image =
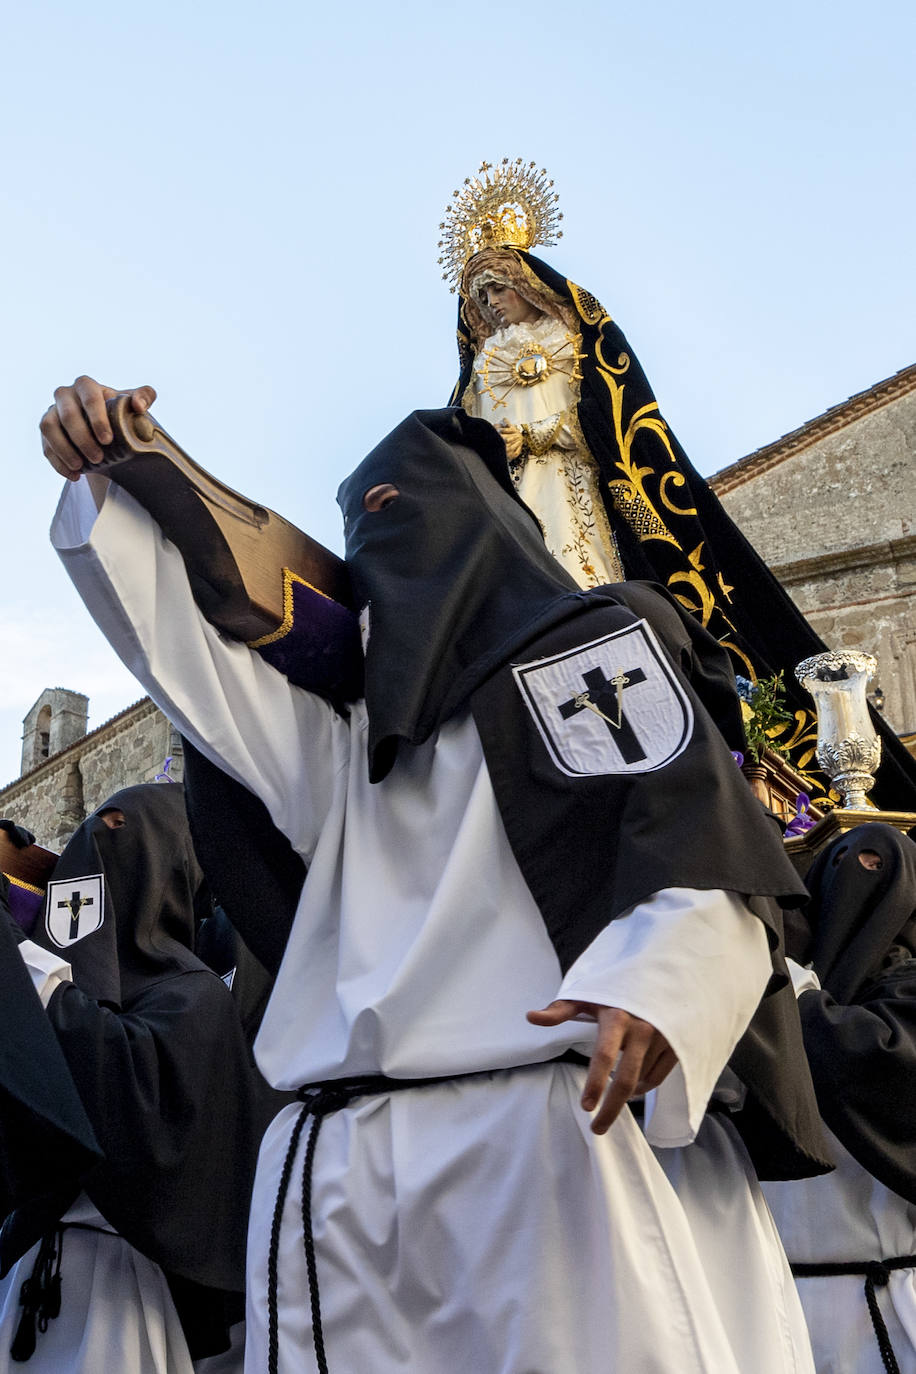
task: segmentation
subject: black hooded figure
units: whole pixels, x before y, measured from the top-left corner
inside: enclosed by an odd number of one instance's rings
[[[795,762],[811,768],[816,730],[810,699],[794,678],[794,665],[825,647],[691,462],[660,410],[647,378],[625,335],[596,297],[529,252],[513,247],[486,248],[469,260],[461,277],[457,333],[460,373],[450,401],[494,422],[537,411],[536,394],[566,372],[565,411],[521,426],[525,446],[521,458],[509,464],[522,484],[543,493],[545,453],[553,447],[558,490],[543,499],[576,512],[566,534],[566,547],[553,550],[575,569],[581,585],[595,585],[602,567],[616,571],[603,580],[648,579],[663,586],[729,651],[735,671],[754,679],[783,670],[787,701],[796,718],[782,736]],[[916,809],[916,765],[879,713],[871,714],[884,746],[874,795],[885,809]],[[501,318],[487,303],[487,285],[508,287],[541,315],[528,344],[512,335],[499,347]],[[539,343],[538,330],[553,320],[555,332]],[[530,498],[538,516],[543,514],[533,494]]]
[[[916,1114],[916,842],[892,827],[875,821],[852,829],[819,855],[805,877],[812,894],[805,921],[793,912],[788,945],[793,959],[812,966],[814,978],[795,970],[804,1040],[821,1114],[834,1136],[837,1171],[826,1178],[768,1188],[768,1197],[796,1272],[819,1367],[858,1372],[916,1369]]]
[[[223,899],[250,946],[277,975],[256,1043],[257,1061],[273,1087],[300,1095],[268,1128],[260,1153],[249,1234],[248,1357],[271,1372],[317,1368],[442,1371],[670,1367],[745,1371],[729,1344],[683,1212],[633,1118],[623,1110],[606,1133],[590,1130],[583,1065],[610,1020],[633,1028],[672,1071],[658,1089],[678,1130],[696,1131],[716,1079],[766,990],[768,1007],[785,995],[779,905],[800,902],[805,892],[728,751],[741,726],[725,651],[663,591],[639,583],[581,592],[547,551],[535,520],[513,491],[497,431],[456,408],[412,414],[340,486],[348,562],[365,640],[365,697],[344,708],[294,685],[247,646],[220,637],[195,605],[181,558],[139,506],[114,488],[90,511],[76,482],[65,492],[54,535],[76,584],[118,651],[199,754],[257,797],[308,868],[282,953],[252,929],[275,920],[285,935],[297,876],[275,888],[278,909]],[[768,1159],[783,1175],[824,1169],[804,1067],[772,1080],[759,1070],[773,1045],[761,1031],[738,1073],[757,1102],[774,1086],[767,1121],[783,1152]],[[233,825],[232,863],[264,872],[260,825]],[[767,1373],[794,1365],[767,1350]],[[589,1023],[564,1007],[597,1007]],[[676,1043],[677,1066],[655,1039]]]
[[[812,896],[807,913],[811,941],[789,952],[813,966],[822,990],[803,992],[798,1003],[821,1114],[835,1135],[866,1170],[910,1203],[916,1204],[916,979],[916,843],[889,825],[875,822],[852,829],[817,858],[805,877]]]
[[[5,943],[1,972],[3,1015],[47,1019],[69,1072],[70,1084],[91,1128],[94,1155],[68,1145],[48,1124],[38,1082],[31,1093],[15,1083],[16,1110],[0,1114],[0,1146],[10,1211],[0,1235],[3,1339],[16,1360],[30,1359],[30,1367],[85,1369],[147,1357],[164,1341],[177,1371],[190,1359],[228,1349],[228,1328],[243,1317],[245,1232],[260,1129],[254,1072],[230,990],[194,953],[197,929],[209,906],[209,895],[190,842],[181,785],[145,784],[116,793],[75,832],[53,872],[44,913],[20,949],[46,1004],[46,1012],[27,977],[14,937]],[[109,1306],[91,1305],[84,1334],[74,1333],[73,1317],[93,1281],[92,1254],[100,1276],[137,1271],[133,1284],[108,1295]],[[167,1284],[165,1330],[151,1339],[144,1317],[145,1298]],[[73,971],[55,986],[41,975],[64,965]],[[101,1339],[107,1346],[103,1357],[93,1343]]]
[[[794,1177],[824,1170],[823,1151],[780,944],[782,923],[774,897],[790,908],[802,900],[803,886],[728,751],[742,744],[740,713],[727,654],[662,588],[638,582],[583,591],[547,551],[537,522],[515,494],[493,426],[455,411],[419,412],[401,424],[340,487],[347,559],[367,638],[365,676],[370,780],[379,782],[393,765],[399,746],[421,743],[462,706],[473,712],[506,833],[565,971],[612,918],[665,887],[738,890],[767,926],[775,963],[770,992],[735,1053],[735,1066],[748,1089],[744,1110],[735,1116],[761,1177]],[[545,716],[545,698],[519,670],[519,661],[575,662],[579,646],[610,642],[613,661],[641,625],[690,702],[689,737],[664,760],[640,758],[641,744],[584,707],[570,713],[561,691],[553,721]],[[576,765],[563,761],[562,723],[581,728],[586,721],[593,729]],[[623,750],[605,766],[592,761],[608,737]],[[626,685],[601,700],[612,716],[628,697]],[[374,489],[389,493],[379,509],[367,509],[364,495]],[[672,707],[660,699],[643,719],[656,722]],[[594,680],[586,662],[575,669],[579,688]]]

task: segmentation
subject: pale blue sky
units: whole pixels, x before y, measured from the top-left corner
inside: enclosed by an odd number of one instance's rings
[[[627,332],[657,392],[663,411],[701,471],[711,473],[914,360],[914,8],[911,3],[674,3],[549,5],[541,0],[473,6],[263,3],[35,3],[5,16],[0,34],[0,239],[4,276],[0,379],[5,513],[0,700],[0,783],[18,775],[20,719],[46,685],[87,691],[93,727],[141,694],[87,620],[45,537],[60,483],[41,458],[35,428],[55,386],[85,371],[115,385],[156,384],[158,418],[203,465],[336,547],[339,527],[333,495],[339,480],[409,409],[445,403],[455,375],[454,300],[437,274],[437,226],[451,191],[485,159],[522,155],[548,167],[562,199],[565,238],[542,255],[599,297]]]

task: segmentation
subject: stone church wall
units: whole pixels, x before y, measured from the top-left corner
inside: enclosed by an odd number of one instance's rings
[[[59,852],[82,820],[116,790],[140,782],[153,781],[162,770],[166,757],[173,756],[168,775],[180,782],[183,776],[180,740],[163,715],[149,699],[144,699],[0,790],[0,815],[27,826],[35,833],[39,844]]]
[[[812,442],[756,473],[749,459],[748,479],[737,486],[730,483],[728,470],[711,481],[727,510],[772,568],[782,567],[795,561],[869,548],[884,562],[895,545],[916,533],[916,389]],[[743,463],[731,470],[737,479]]]
[[[849,403],[850,414],[830,429],[829,414],[799,432],[722,472],[710,481],[729,513],[763,557],[829,648],[862,648],[878,657],[878,680],[885,697],[884,715],[898,733],[911,736],[916,729],[916,391],[915,385],[869,410],[866,403],[881,398],[881,386]]]

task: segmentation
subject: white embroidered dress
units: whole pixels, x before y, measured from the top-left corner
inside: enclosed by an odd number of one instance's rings
[[[579,341],[557,320],[545,315],[536,321],[507,325],[488,338],[475,359],[472,381],[462,401],[467,411],[499,427],[503,421],[523,429],[525,448],[521,458],[509,461],[509,470],[521,498],[538,515],[549,550],[585,588],[623,580],[623,573],[598,487],[598,472],[593,458],[584,447],[575,418]]]

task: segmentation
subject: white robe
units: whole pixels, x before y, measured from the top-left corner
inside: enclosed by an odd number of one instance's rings
[[[763,928],[733,895],[670,889],[608,926],[562,980],[556,955],[506,840],[473,721],[456,716],[426,746],[406,751],[384,783],[368,785],[362,702],[345,718],[283,678],[243,645],[223,640],[195,610],[180,557],[130,498],[112,488],[98,516],[81,483],[67,486],[54,524],[54,541],[98,624],[158,704],[204,753],[260,796],[310,868],[300,905],[255,1051],[263,1073],[278,1088],[366,1072],[408,1077],[485,1072],[480,1078],[363,1099],[324,1121],[315,1162],[312,1208],[330,1369],[443,1373],[460,1366],[487,1374],[577,1374],[592,1368],[745,1374],[715,1308],[684,1212],[636,1125],[626,1112],[605,1137],[593,1137],[578,1102],[584,1071],[566,1064],[510,1071],[592,1043],[594,1026],[575,1022],[548,1031],[527,1024],[524,1012],[563,995],[622,1007],[658,1025],[678,1054],[680,1064],[658,1092],[657,1122],[667,1139],[692,1139],[721,1068],[742,1032],[767,981],[769,965]],[[247,1365],[252,1372],[264,1369],[266,1245],[278,1177],[297,1110],[289,1107],[273,1123],[262,1147],[250,1227]],[[312,1370],[297,1167],[280,1241],[280,1369]]]
[[[780,1238],[746,1148],[727,1113],[708,1112],[693,1144],[676,1149],[656,1149],[656,1155],[684,1208],[718,1310],[743,1374],[774,1374],[775,1370],[815,1374],[805,1317]],[[797,1183],[782,1185],[791,1192]]]
[[[0,1374],[103,1374],[108,1370],[126,1374],[194,1374],[187,1345],[163,1271],[112,1231],[86,1199],[68,1214],[68,1220],[82,1219],[99,1230],[65,1229],[63,1243],[61,1312],[37,1338],[35,1353],[26,1364],[12,1362],[9,1349],[22,1312],[18,1299],[23,1281],[31,1274],[38,1246],[26,1253],[0,1284]]]
[[[826,1263],[876,1260],[916,1254],[916,1206],[885,1187],[867,1172],[825,1127],[831,1156],[837,1161],[835,1173],[798,1182],[765,1184],[764,1190],[790,1260],[802,1263]],[[796,1281],[809,1328],[817,1374],[885,1374],[864,1291],[864,1276],[802,1277]],[[876,1286],[876,1296],[902,1374],[916,1374],[916,1267],[892,1271],[887,1286]]]

